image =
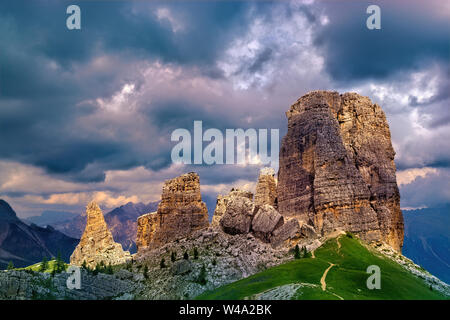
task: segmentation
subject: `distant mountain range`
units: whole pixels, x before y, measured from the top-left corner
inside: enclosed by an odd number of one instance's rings
[[[146,213],[156,211],[159,201],[154,202],[149,202],[148,204],[140,203],[134,203],[130,202],[111,211],[105,214],[105,220],[109,228],[113,235],[115,241],[121,244],[124,250],[128,250],[131,254],[136,252],[136,246],[135,242],[137,229],[137,218]],[[85,229],[87,217],[85,213],[64,221],[55,221],[50,223],[54,228],[71,237],[80,238]]]
[[[0,269],[6,268],[9,262],[13,262],[15,267],[24,267],[42,260],[44,256],[48,258],[55,257],[60,253],[62,258],[68,262],[71,255],[79,240],[68,236],[57,230],[51,227],[42,228],[34,224],[28,225],[19,219],[14,211],[6,201],[0,199]]]
[[[428,208],[416,210],[403,210],[405,226],[405,234],[403,250],[403,254],[450,285],[450,204],[439,208]]]
[[[35,224],[42,227],[49,225],[66,221],[73,219],[78,215],[74,213],[61,211],[43,211],[41,215],[37,216],[33,216],[28,218],[23,219],[24,222],[31,224]]]

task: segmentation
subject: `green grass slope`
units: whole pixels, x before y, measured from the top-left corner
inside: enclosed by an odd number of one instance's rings
[[[15,268],[15,270],[29,270],[37,272],[40,272],[41,266],[41,262],[38,262],[38,263],[22,268]],[[44,272],[50,273],[51,272],[54,270],[56,264],[56,260],[50,260],[49,262],[48,260],[48,265],[46,270]],[[64,263],[65,268],[67,269],[68,265],[69,264]]]
[[[406,270],[399,264],[362,244],[359,240],[349,236],[340,236],[327,242],[315,251],[315,257],[299,259],[272,268],[198,296],[197,299],[229,299],[233,300],[263,298],[282,298],[307,300],[318,299],[340,299],[348,300],[371,299],[449,299],[443,294],[433,289],[421,279]],[[370,275],[366,271],[369,265],[376,265],[380,267],[381,273],[381,289],[369,290],[365,284]],[[270,292],[276,292],[281,286],[281,294],[270,296]],[[325,271],[329,268],[330,264],[334,264],[328,271],[324,277]],[[282,296],[287,290],[290,294]],[[263,295],[269,293],[268,297]],[[322,289],[325,283],[325,290]]]

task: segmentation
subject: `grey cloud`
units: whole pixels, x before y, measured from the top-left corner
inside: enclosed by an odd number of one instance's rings
[[[413,182],[400,188],[401,198],[401,203],[402,207],[437,207],[450,202],[450,169],[440,169],[437,174],[429,175],[425,177],[419,177]]]
[[[450,36],[450,27],[448,19],[444,16],[439,17],[429,9],[429,3],[415,1],[413,6],[407,1],[376,1],[381,9],[381,30],[370,30],[366,28],[366,8],[373,3],[369,1],[347,2],[326,1],[321,3],[326,13],[330,18],[330,23],[321,29],[316,39],[316,44],[322,48],[326,58],[327,71],[338,81],[352,81],[364,79],[376,79],[385,78],[400,70],[412,70],[417,69],[436,59],[447,63],[450,56],[450,44],[448,40]]]

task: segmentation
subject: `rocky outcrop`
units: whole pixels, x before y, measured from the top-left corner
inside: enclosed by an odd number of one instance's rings
[[[0,300],[101,300],[110,300],[135,299],[135,294],[146,289],[143,283],[135,281],[121,277],[121,273],[127,270],[122,270],[114,275],[100,273],[96,275],[85,270],[81,269],[80,273],[81,277],[81,289],[69,289],[67,286],[67,281],[69,274],[65,272],[57,273],[53,276],[49,273],[44,273],[34,272],[27,270],[0,271]]]
[[[256,188],[255,199],[255,205],[261,206],[266,204],[272,206],[276,208],[277,206],[277,183],[275,179],[275,172],[273,168],[263,168],[260,172]]]
[[[139,217],[137,221],[137,230],[136,243],[137,247],[149,247],[153,243],[154,237],[157,231],[159,220],[158,215],[156,211],[154,212],[145,214]]]
[[[228,195],[218,195],[215,209],[211,224],[211,226],[216,227],[220,226],[220,221],[226,210],[226,209],[229,199],[238,196],[244,197],[253,200],[253,193],[243,190],[233,188]]]
[[[241,279],[268,268],[290,260],[294,257],[287,247],[273,248],[270,243],[266,243],[254,237],[252,233],[231,235],[224,232],[217,228],[209,228],[195,231],[185,238],[164,245],[153,250],[140,250],[135,257],[133,265],[133,272],[142,271],[141,265],[148,265],[148,278],[145,283],[149,286],[143,293],[142,299],[191,299],[201,293]],[[199,274],[204,267],[206,284],[198,284]],[[160,263],[163,258],[167,268],[161,268]],[[189,261],[182,258],[186,251],[189,255]],[[193,259],[195,249],[198,253],[198,259]],[[173,254],[177,260],[172,261]],[[305,247],[310,242],[305,242]]]
[[[396,182],[394,158],[395,153],[391,143],[389,127],[381,107],[373,103],[367,98],[354,93],[340,94],[336,92],[314,91],[300,98],[286,114],[288,119],[288,131],[282,142],[280,153],[277,194],[279,212],[285,217],[294,217],[313,226],[317,232],[325,234],[338,230],[350,231],[359,235],[366,241],[385,242],[400,252],[403,241],[403,218],[401,213],[399,192]]]
[[[102,211],[95,202],[90,202],[86,208],[87,222],[85,230],[78,245],[75,249],[70,258],[70,264],[81,266],[85,262],[87,266],[93,268],[99,263],[103,262],[107,265],[111,264],[112,265],[121,264],[131,259],[131,257],[128,251],[124,251],[119,243],[114,242],[113,237],[105,222]]]
[[[247,234],[251,234],[263,242],[269,243],[274,247],[279,247],[284,244],[289,247],[301,240],[307,238],[316,239],[314,227],[308,226],[312,234],[301,231],[304,223],[300,223],[296,218],[287,219],[286,224],[284,218],[273,206],[268,204],[256,205],[253,199],[253,194],[248,191],[244,191],[237,189],[233,189],[227,196],[218,196],[216,210],[213,219],[213,227],[218,227],[226,233],[232,235]],[[266,176],[273,179],[273,175],[264,170],[258,181],[264,181]],[[265,176],[262,180],[261,176]]]
[[[194,231],[209,227],[208,217],[208,213],[206,205],[201,198],[199,176],[195,173],[191,172],[165,182],[163,189],[160,203],[156,212],[144,215],[138,218],[138,223],[136,244],[138,248],[138,251],[144,248],[157,248],[169,242],[185,237]]]
[[[245,197],[241,196],[234,196],[229,199],[227,203],[225,212],[220,221],[221,226],[224,231],[229,234],[245,234],[249,232],[251,227],[253,217],[256,211],[256,208],[253,202],[249,199]]]
[[[275,208],[267,204],[266,204],[256,208],[258,208],[257,212],[252,221],[252,225],[251,227],[256,237],[261,239],[266,242],[270,242],[272,236],[272,232],[283,224],[284,222],[283,218],[278,212]]]

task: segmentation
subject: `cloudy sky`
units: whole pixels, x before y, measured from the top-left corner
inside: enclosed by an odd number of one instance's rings
[[[172,164],[170,153],[175,143],[170,141],[171,132],[177,128],[192,129],[194,120],[203,120],[203,128],[280,128],[280,138],[286,131],[287,122],[284,113],[295,100],[310,90],[322,89],[359,92],[380,104],[387,114],[395,150],[403,208],[439,206],[450,201],[450,6],[448,1],[326,1],[163,1],[25,1],[0,1],[0,197],[9,202],[22,217],[38,214],[44,210],[60,210],[80,212],[89,200],[96,199],[105,210],[130,202],[159,200],[163,180],[194,170],[200,174],[203,194],[209,206],[214,205],[216,194],[226,192],[233,186],[253,189],[258,173],[258,165],[185,166]],[[381,7],[381,30],[368,30],[366,8],[375,3]],[[66,9],[72,3],[81,7],[81,30],[68,30]]]

